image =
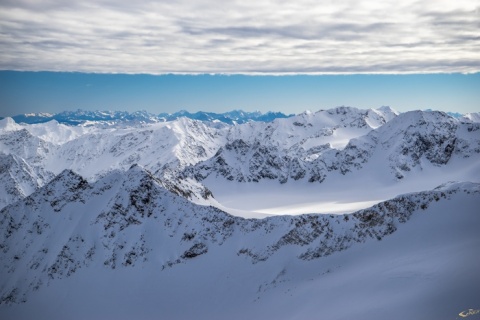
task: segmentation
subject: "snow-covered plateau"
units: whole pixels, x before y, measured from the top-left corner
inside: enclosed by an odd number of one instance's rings
[[[9,117],[0,121],[0,319],[457,319],[463,310],[480,309],[480,125],[478,112],[456,117],[437,111],[415,111],[399,113],[388,107],[364,110],[348,107],[291,115],[232,112],[220,115],[201,113],[185,116],[179,113],[163,120],[139,121],[145,114],[101,113],[92,115],[65,113],[69,120],[19,124]]]

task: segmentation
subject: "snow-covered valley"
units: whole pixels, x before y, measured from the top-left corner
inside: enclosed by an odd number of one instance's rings
[[[236,118],[234,123],[177,118],[166,121],[85,122],[70,126],[55,121],[35,124],[19,124],[9,117],[0,121],[0,318],[5,319],[190,319],[197,318],[222,319],[353,319],[455,319],[460,311],[478,307],[480,255],[478,251],[480,218],[480,127],[476,113],[458,119],[437,111],[399,113],[387,107],[365,110],[341,107],[262,121]]]

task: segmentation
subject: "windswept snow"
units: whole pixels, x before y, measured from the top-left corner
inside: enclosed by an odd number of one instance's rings
[[[390,178],[386,172],[377,170],[382,164],[371,163],[371,174],[367,177],[361,172],[353,172],[347,177],[340,175],[327,180],[320,184],[314,184],[303,181],[294,181],[284,184],[269,180],[246,184],[210,178],[203,182],[212,192],[224,211],[236,216],[253,217],[261,218],[270,215],[292,215],[313,213],[334,214],[349,213],[369,207],[374,204],[394,197],[400,194],[432,189],[441,184],[450,181],[480,181],[480,167],[477,161],[465,161],[458,159],[451,162],[448,168],[434,166],[423,169],[419,174],[403,181],[396,181]]]
[[[3,209],[0,227],[2,231],[1,294],[0,315],[2,319],[83,319],[87,318],[154,319],[160,316],[170,319],[206,318],[211,319],[309,319],[313,318],[346,319],[389,319],[417,318],[450,319],[473,304],[480,293],[480,279],[477,269],[480,259],[478,252],[480,217],[477,210],[480,203],[480,183],[448,183],[429,191],[406,194],[367,209],[343,216],[311,215],[248,220],[233,217],[212,208],[196,205],[166,190],[160,181],[139,166],[133,166],[126,172],[115,171],[92,185],[68,169],[29,197]]]

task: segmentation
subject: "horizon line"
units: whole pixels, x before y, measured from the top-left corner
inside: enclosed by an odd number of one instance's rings
[[[321,71],[309,72],[298,71],[284,72],[252,72],[248,71],[244,72],[195,72],[181,71],[155,72],[130,72],[120,71],[116,72],[106,71],[90,71],[68,70],[34,70],[0,69],[0,72],[20,72],[25,73],[29,72],[36,73],[62,73],[81,74],[104,75],[149,75],[154,76],[177,75],[183,75],[200,76],[204,75],[215,76],[273,76],[311,76],[354,75],[452,75],[456,74],[469,75],[478,74],[480,73],[480,69],[475,71],[423,71],[376,71],[354,72],[325,72]]]

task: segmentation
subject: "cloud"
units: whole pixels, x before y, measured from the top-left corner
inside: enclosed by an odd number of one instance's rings
[[[290,3],[275,0],[237,1],[222,2],[210,0],[160,2],[147,0],[130,1],[120,0],[105,0],[72,2],[51,0],[4,0],[0,4],[0,69],[132,73],[358,73],[480,72],[480,8],[476,0],[400,1],[389,0],[380,2],[363,0],[323,1],[300,0]]]

